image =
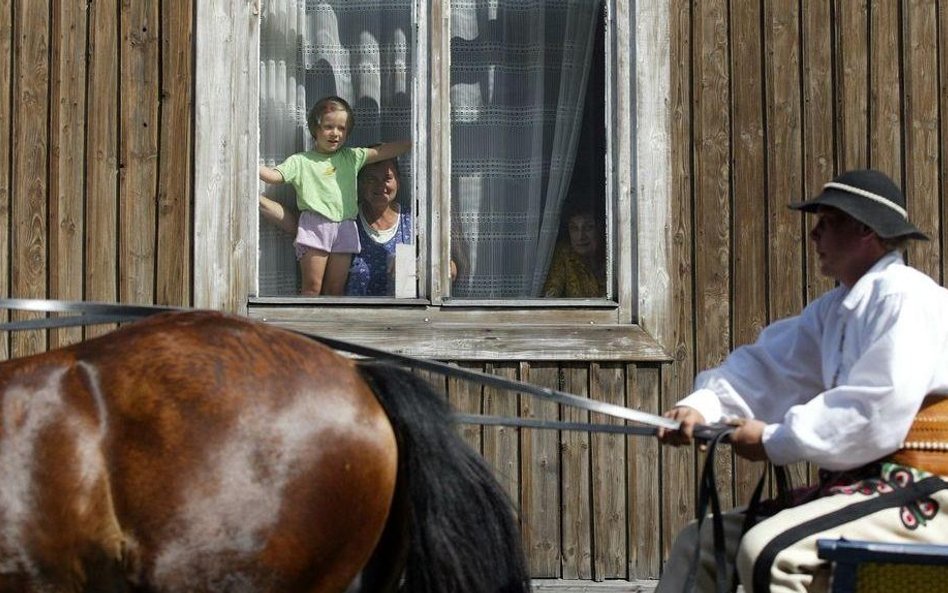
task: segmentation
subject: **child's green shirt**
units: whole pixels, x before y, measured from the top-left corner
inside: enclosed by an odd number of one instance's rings
[[[292,155],[275,168],[283,175],[284,181],[293,185],[297,196],[297,207],[302,212],[307,210],[314,211],[335,222],[356,218],[358,212],[357,195],[357,174],[367,160],[367,149],[360,147],[352,148],[342,147],[333,154],[325,154],[315,151],[307,151]]]

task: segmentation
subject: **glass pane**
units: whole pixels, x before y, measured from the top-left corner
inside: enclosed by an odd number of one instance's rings
[[[451,289],[453,297],[479,299],[533,298],[543,296],[591,298],[607,296],[605,215],[604,18],[601,2],[594,0],[451,0],[452,256],[459,274]]]
[[[319,99],[333,94],[347,100],[355,114],[345,146],[357,147],[410,138],[412,119],[412,0],[269,0],[264,3],[261,27],[260,98],[260,142],[261,164],[272,167],[281,163],[291,154],[313,149],[313,140],[307,126],[307,112]],[[292,218],[285,231],[262,216],[260,230],[260,295],[268,296],[299,294],[299,266],[289,230],[295,228],[296,204],[295,193],[290,185],[261,186],[261,190]],[[410,157],[406,155],[399,159],[400,174],[380,171],[376,177],[396,177],[395,186],[389,181],[385,199],[394,199],[391,211],[398,210],[396,233],[371,233],[373,220],[377,226],[391,226],[391,216],[380,222],[371,213],[356,219],[362,242],[381,243],[394,250],[394,243],[411,242],[412,233]],[[362,254],[353,258],[353,267],[378,269],[380,253],[370,261],[364,244]],[[391,282],[372,282],[372,296],[383,296],[394,288]],[[360,175],[360,213],[366,214],[364,194],[371,193],[369,186],[382,187],[380,183],[364,184]],[[345,292],[365,294],[366,288],[351,275]]]

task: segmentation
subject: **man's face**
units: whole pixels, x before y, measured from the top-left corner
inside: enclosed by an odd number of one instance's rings
[[[850,287],[867,270],[866,237],[873,232],[861,223],[838,209],[822,206],[817,213],[817,221],[809,235],[815,244],[821,273]]]

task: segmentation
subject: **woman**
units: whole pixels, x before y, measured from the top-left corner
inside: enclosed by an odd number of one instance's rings
[[[603,231],[592,211],[587,208],[577,208],[566,213],[569,241],[560,241],[554,250],[553,258],[544,288],[545,297],[576,298],[602,297],[606,296],[605,283],[605,260],[603,250]]]
[[[389,160],[365,167],[359,174],[358,185],[359,202],[358,231],[363,250],[353,258],[345,291],[347,296],[394,296],[394,259],[396,244],[412,242],[412,217],[409,207],[401,205],[396,199],[400,178],[396,160]]]
[[[359,212],[357,224],[362,250],[352,258],[345,290],[346,296],[394,296],[394,271],[389,263],[393,261],[396,244],[412,242],[412,218],[410,208],[399,203],[397,197],[400,179],[397,161],[393,159],[365,165],[358,175]],[[293,209],[264,196],[260,196],[260,214],[290,234],[296,234],[298,213]]]

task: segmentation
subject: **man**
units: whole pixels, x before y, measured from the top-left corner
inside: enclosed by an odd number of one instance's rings
[[[724,421],[738,425],[730,440],[737,455],[753,460],[768,460],[779,466],[804,460],[835,473],[811,499],[762,520],[741,539],[742,513],[725,514],[727,561],[737,560],[738,575],[746,591],[825,591],[828,569],[815,553],[817,538],[948,543],[948,451],[932,453],[940,463],[922,468],[893,464],[886,458],[899,450],[927,394],[948,392],[948,291],[904,263],[901,252],[909,240],[928,238],[907,220],[904,197],[898,187],[883,173],[865,170],[847,172],[826,184],[818,197],[789,207],[818,215],[810,236],[816,247],[821,273],[838,281],[838,286],[807,306],[799,316],[778,321],[765,328],[756,343],[736,349],[721,366],[698,374],[695,390],[664,415],[682,422],[679,431],[660,430],[660,441],[675,445],[690,444],[695,425]],[[678,536],[657,591],[682,591],[695,556],[696,530],[694,523]],[[714,590],[713,546],[709,528],[702,527],[697,590]]]

